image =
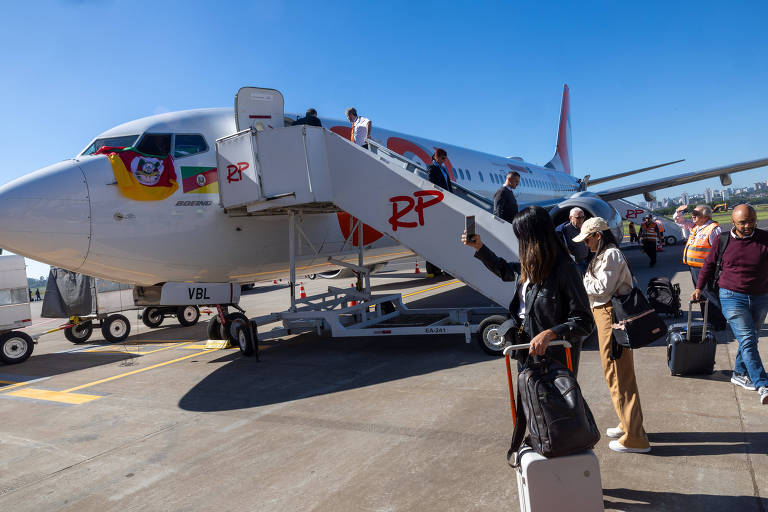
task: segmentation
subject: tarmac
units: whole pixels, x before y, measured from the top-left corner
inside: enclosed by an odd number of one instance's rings
[[[147,329],[130,310],[133,332],[124,344],[107,345],[97,329],[88,345],[72,345],[60,332],[43,336],[27,363],[0,367],[0,510],[7,511],[417,511],[518,510],[515,475],[504,459],[513,430],[504,364],[458,336],[329,340],[305,334],[262,344],[261,361],[241,356],[237,349],[205,350],[205,322],[184,329],[169,317],[159,329]],[[663,340],[636,352],[635,363],[646,428],[653,448],[649,454],[612,453],[604,436],[594,450],[600,462],[605,510],[642,511],[719,510],[768,511],[768,407],[759,404],[758,395],[729,383],[736,345],[728,331],[719,334],[715,374],[688,378],[670,376]],[[454,279],[414,279],[373,279],[376,292],[400,290],[411,307],[489,305],[489,301]],[[602,432],[617,424],[595,346],[583,350],[578,380]],[[626,251],[643,288],[651,276],[666,275],[681,285],[684,300],[693,289],[687,268],[680,263],[681,246],[666,247],[653,270],[640,250]],[[288,292],[285,284],[260,283],[240,302],[251,317],[286,308]],[[323,280],[303,281],[309,295],[331,285],[348,287],[351,279]],[[35,334],[59,324],[59,320],[39,319],[39,303],[34,303],[38,315],[28,331]],[[413,260],[400,264],[412,272]]]

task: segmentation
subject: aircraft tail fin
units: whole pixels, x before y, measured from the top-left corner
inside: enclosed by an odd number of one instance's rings
[[[571,139],[569,89],[566,83],[564,87],[556,151],[551,161],[544,166],[567,174],[572,174],[572,160]]]

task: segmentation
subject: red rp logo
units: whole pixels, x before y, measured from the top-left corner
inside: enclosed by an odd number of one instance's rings
[[[625,217],[628,219],[631,218],[636,218],[644,213],[645,210],[641,209],[628,209],[627,208]]]
[[[395,196],[388,199],[392,204],[392,215],[389,219],[393,231],[397,231],[398,227],[407,228],[414,228],[419,225],[424,226],[424,217],[423,210],[436,204],[443,200],[444,195],[441,191],[435,190],[420,190],[413,193],[415,200],[409,196]],[[414,209],[417,214],[418,222],[410,221],[401,221],[400,219]],[[398,208],[398,203],[406,203],[402,209]],[[425,196],[433,196],[433,199],[425,201]]]
[[[238,162],[237,165],[227,165],[227,182],[229,183],[234,182],[238,182],[242,180],[242,172],[248,168],[249,164],[246,162]]]

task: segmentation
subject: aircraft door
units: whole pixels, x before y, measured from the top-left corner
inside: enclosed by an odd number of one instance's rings
[[[284,127],[284,101],[281,93],[277,90],[252,87],[241,87],[237,93],[235,99],[235,118],[238,131],[253,128],[259,130],[280,128]]]

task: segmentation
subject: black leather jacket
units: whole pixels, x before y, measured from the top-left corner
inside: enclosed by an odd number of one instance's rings
[[[550,329],[558,335],[558,339],[566,339],[574,345],[574,374],[578,367],[578,354],[582,341],[594,330],[594,322],[591,312],[588,297],[578,270],[572,260],[563,252],[557,261],[556,266],[542,285],[529,285],[525,293],[526,314],[525,331],[532,338],[546,329]],[[484,245],[475,255],[486,267],[505,281],[516,281],[519,287],[523,284],[519,282],[521,267],[519,262],[510,263],[496,255]],[[509,306],[510,313],[516,318],[520,300],[516,294]],[[556,359],[563,360],[557,350]]]

